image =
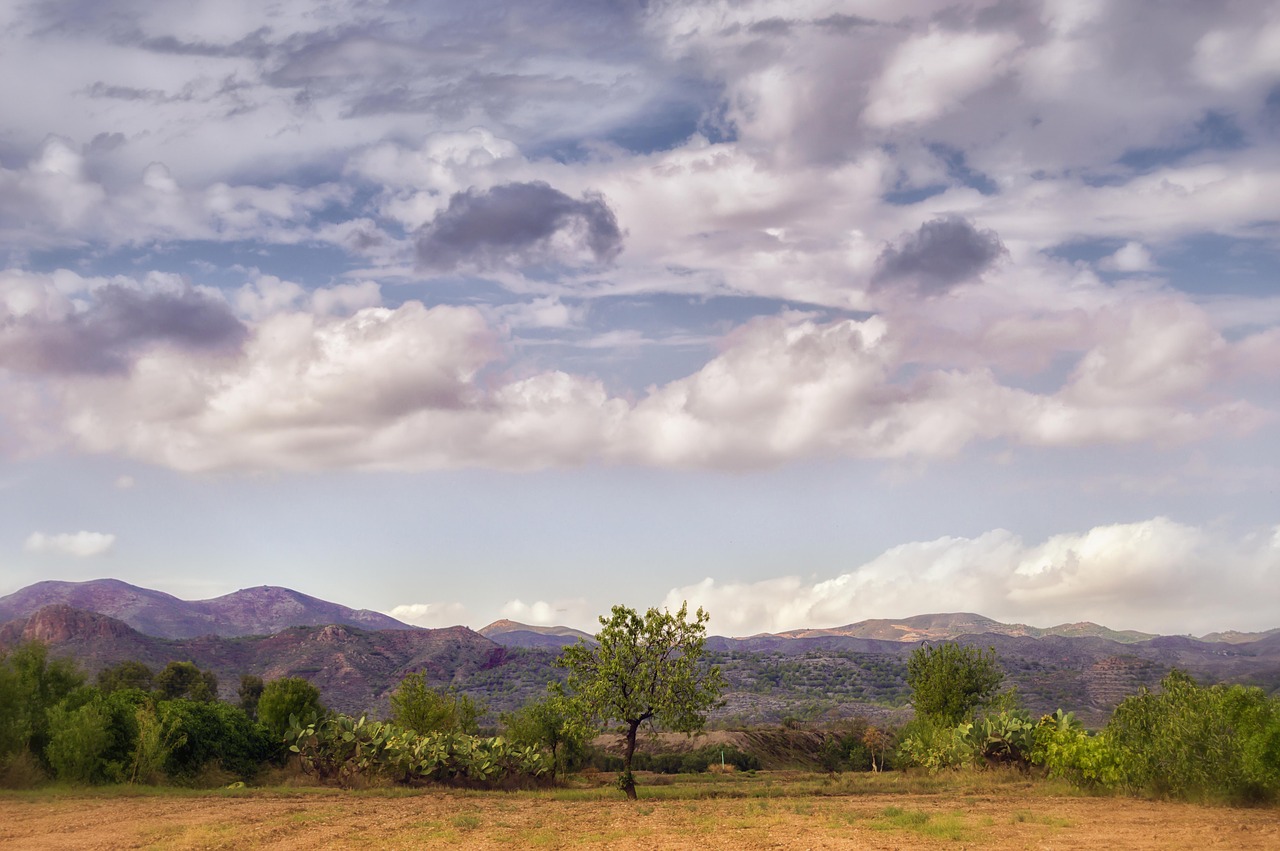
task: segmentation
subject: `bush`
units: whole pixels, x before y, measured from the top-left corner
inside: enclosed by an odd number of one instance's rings
[[[165,774],[179,783],[190,783],[212,762],[243,780],[251,778],[265,762],[277,752],[277,748],[264,728],[250,719],[240,708],[224,703],[179,699],[158,703],[159,721],[174,739],[164,764]]]
[[[291,717],[301,721],[322,717],[326,711],[320,699],[320,691],[313,685],[301,677],[288,677],[275,680],[265,684],[257,703],[257,720],[275,740],[282,741],[291,727]]]
[[[1105,730],[1106,741],[1116,750],[1123,784],[1132,789],[1141,789],[1157,795],[1182,798],[1221,798],[1246,804],[1280,798],[1280,700],[1269,698],[1259,689],[1236,685],[1201,688],[1187,674],[1174,670],[1162,681],[1159,694],[1145,690],[1122,701]]]
[[[429,687],[423,673],[413,673],[406,676],[390,697],[392,721],[398,725],[421,734],[433,732],[457,732],[472,734],[477,733],[480,708],[469,696],[453,691],[441,692]]]

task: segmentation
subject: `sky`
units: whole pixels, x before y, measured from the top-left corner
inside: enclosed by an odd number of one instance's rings
[[[516,621],[590,628],[612,605],[707,608],[712,633],[738,635],[958,610],[1039,626],[1081,621],[1173,634],[1280,627],[1280,4],[1263,0],[985,0],[422,2],[415,0],[12,0],[0,14],[0,595],[41,580],[112,577],[193,600],[273,584],[425,626]]]

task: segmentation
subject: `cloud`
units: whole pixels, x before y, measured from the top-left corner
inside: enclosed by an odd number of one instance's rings
[[[37,554],[50,554],[71,556],[85,558],[105,554],[111,550],[116,540],[116,535],[85,531],[74,533],[48,534],[34,531],[26,540],[24,546],[25,551]]]
[[[1129,272],[1143,272],[1152,271],[1157,268],[1154,260],[1149,250],[1139,242],[1129,241],[1113,254],[1103,259],[1099,264],[1102,268],[1110,271]]]
[[[933,612],[971,611],[1001,620],[1045,626],[1088,619],[1108,626],[1178,634],[1229,628],[1269,628],[1280,600],[1280,550],[1274,530],[1232,539],[1161,517],[1145,521],[1094,527],[1084,532],[1060,534],[1033,544],[999,528],[973,538],[949,537],[897,546],[844,574],[815,582],[787,576],[750,583],[710,580],[670,590],[663,603],[667,606],[702,606],[713,614],[713,629],[727,635],[810,627],[838,626],[870,618],[893,618]],[[1235,622],[1223,623],[1224,612],[1231,612]]]
[[[998,235],[992,230],[976,228],[970,221],[958,216],[948,216],[924,222],[916,233],[904,235],[897,244],[887,247],[879,257],[873,281],[877,283],[904,281],[916,283],[924,292],[939,292],[981,274],[1007,252]]]
[[[420,231],[417,241],[417,258],[422,267],[438,271],[451,271],[462,266],[485,268],[517,267],[548,262],[579,266],[586,262],[609,263],[622,249],[623,235],[613,212],[601,196],[586,195],[578,201],[543,182],[501,184],[483,192],[471,190],[453,195],[447,207]]]
[[[69,374],[102,374],[126,372],[142,351],[159,344],[195,352],[230,354],[239,350],[249,332],[233,315],[226,303],[186,286],[174,291],[145,292],[117,284],[110,284],[93,291],[89,304],[82,310],[70,310],[60,315],[37,315],[34,311],[9,318],[0,328],[0,367],[38,373]]]
[[[518,599],[508,601],[501,608],[501,617],[525,624],[545,626],[556,625],[572,625],[594,623],[593,612],[585,599],[577,598],[550,602],[540,600],[527,604]]]
[[[873,83],[863,117],[871,126],[888,127],[899,124],[927,122],[959,107],[965,99],[1009,71],[1011,55],[1020,42],[1016,35],[1007,32],[959,33],[935,29],[907,40],[891,56],[879,78]]]
[[[470,619],[466,607],[459,603],[415,603],[399,605],[384,613],[391,617],[411,625],[429,628],[442,628],[466,623]]]
[[[334,303],[265,276],[236,299],[253,316],[236,358],[225,358],[191,345],[151,345],[128,349],[129,369],[49,373],[11,370],[0,405],[12,432],[32,450],[59,440],[90,452],[114,453],[183,470],[430,469],[468,467],[527,469],[601,463],[687,468],[748,469],[819,457],[946,459],[983,440],[1035,446],[1188,442],[1214,435],[1247,433],[1272,419],[1270,413],[1231,393],[1265,373],[1249,364],[1274,363],[1280,354],[1276,335],[1266,331],[1224,337],[1205,310],[1171,293],[1147,293],[1096,305],[1034,319],[1008,313],[1003,294],[988,295],[1002,308],[991,319],[951,322],[968,303],[957,297],[935,313],[918,309],[856,319],[828,319],[796,311],[750,320],[721,339],[718,354],[693,372],[635,395],[612,394],[598,378],[516,364],[501,312],[407,301],[396,307],[356,307],[378,291],[360,286],[335,288]],[[1002,381],[996,369],[1006,362],[1060,364],[1068,356],[1075,365],[1064,378],[1048,375],[1038,391]],[[9,298],[10,310],[61,309],[54,283],[27,275]],[[521,322],[571,320],[553,301],[534,301],[510,314]],[[63,285],[87,286],[84,279],[64,274]]]

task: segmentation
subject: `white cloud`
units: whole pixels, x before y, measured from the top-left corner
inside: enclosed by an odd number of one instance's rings
[[[1034,545],[1005,530],[995,530],[973,538],[950,537],[898,546],[848,572],[820,582],[784,577],[751,583],[708,580],[669,591],[663,604],[672,608],[684,601],[712,612],[714,631],[735,634],[842,625],[870,618],[893,618],[933,612],[974,612],[1008,622],[1025,622],[1039,627],[1088,619],[1117,629],[1128,628],[1177,634],[1231,628],[1270,628],[1280,601],[1280,551],[1268,535],[1246,535],[1236,541],[1160,517],[1141,522],[1096,527],[1085,532],[1057,535]]]
[[[592,612],[586,600],[579,598],[548,602],[540,600],[527,604],[518,599],[508,601],[501,608],[501,617],[525,624],[543,626],[556,625],[574,625],[592,622]]]
[[[236,354],[168,346],[129,348],[127,368],[62,375],[46,386],[41,374],[10,375],[5,410],[33,447],[60,434],[85,451],[118,453],[183,470],[486,467],[529,469],[591,462],[740,469],[816,457],[949,458],[982,439],[1055,446],[1152,441],[1175,442],[1255,429],[1272,415],[1229,390],[1261,373],[1246,366],[1280,357],[1280,339],[1268,330],[1228,341],[1205,310],[1169,292],[1099,290],[1111,303],[1092,298],[1030,321],[996,293],[948,301],[944,312],[895,308],[882,316],[824,321],[796,312],[751,320],[722,339],[719,354],[693,373],[650,389],[637,401],[608,393],[601,381],[560,371],[508,372],[509,345],[480,309],[405,302],[395,308],[365,307],[337,317],[327,312],[378,298],[377,286],[340,285],[305,298],[298,286],[264,276],[235,299],[244,314],[257,316]],[[1001,382],[1005,362],[1059,364],[1065,354],[1076,362],[1070,373],[1037,391]],[[531,305],[555,314],[556,300]]]
[[[1127,243],[1110,256],[1104,259],[1100,265],[1105,269],[1124,272],[1144,272],[1156,270],[1156,264],[1149,250],[1142,243],[1132,241]]]
[[[24,548],[27,552],[38,554],[50,554],[71,556],[84,558],[97,556],[110,552],[117,538],[114,534],[81,531],[74,533],[48,534],[34,531],[25,541]]]
[[[441,628],[468,623],[469,617],[466,607],[459,603],[415,603],[411,604],[401,604],[384,613],[391,617],[411,625],[429,628]]]
[[[1010,55],[1020,42],[1012,33],[955,33],[934,30],[903,43],[891,57],[878,80],[873,84],[864,117],[872,126],[885,127],[903,123],[928,121],[959,107],[964,98],[996,80],[1010,69]]]

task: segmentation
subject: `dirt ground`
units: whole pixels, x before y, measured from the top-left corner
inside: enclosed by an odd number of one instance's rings
[[[1280,810],[1215,807],[1116,798],[1048,797],[1003,792],[987,795],[918,794],[790,795],[762,798],[618,799],[567,800],[549,793],[479,793],[433,789],[410,794],[378,795],[329,791],[186,794],[131,797],[95,794],[24,794],[0,796],[0,849],[226,849],[405,848],[830,849],[978,848],[989,849],[1280,849]]]

